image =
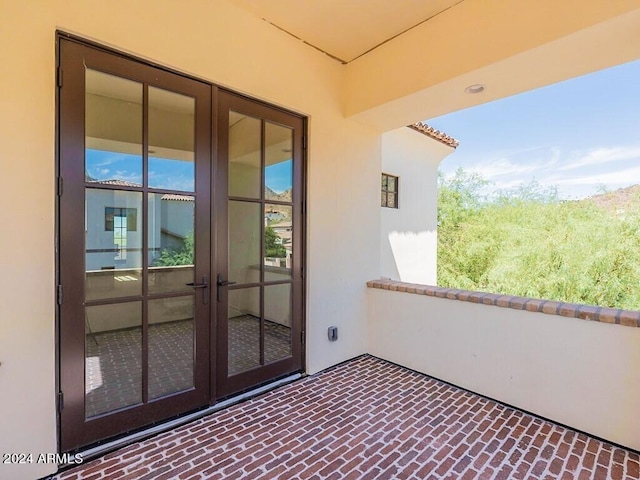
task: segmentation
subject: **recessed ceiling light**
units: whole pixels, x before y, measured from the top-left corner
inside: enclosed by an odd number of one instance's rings
[[[481,84],[474,84],[469,86],[465,89],[465,93],[470,94],[475,94],[483,92],[485,90],[485,86]]]

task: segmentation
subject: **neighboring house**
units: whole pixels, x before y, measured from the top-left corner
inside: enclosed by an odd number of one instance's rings
[[[382,136],[383,205],[387,206],[381,210],[380,277],[412,283],[437,285],[437,173],[439,163],[459,145],[457,140],[422,123],[416,123],[408,127],[386,132]],[[385,176],[391,179],[384,189]]]
[[[282,222],[270,225],[274,231],[278,238],[278,243],[284,247],[287,251],[287,256],[291,256],[292,250],[291,252],[293,231],[291,220]]]
[[[139,269],[142,265],[141,253],[142,237],[142,206],[139,194],[126,191],[115,192],[107,190],[92,189],[87,193],[86,204],[86,218],[92,220],[87,222],[86,237],[86,271],[115,269]],[[150,216],[149,227],[149,261],[152,265],[164,250],[173,251],[183,249],[186,236],[193,233],[194,197],[189,195],[166,194],[153,197],[148,208],[153,212]],[[95,184],[137,187],[141,185],[119,180],[93,181]]]
[[[640,5],[637,0],[489,0],[442,0],[427,2],[371,2],[364,16],[360,2],[271,2],[256,0],[98,2],[50,0],[43,2],[1,2],[0,36],[2,40],[0,182],[4,234],[0,251],[0,452],[49,453],[78,451],[188,412],[215,406],[220,400],[288,375],[312,374],[367,352],[634,449],[640,449],[639,331],[630,313],[508,299],[416,286],[436,281],[436,165],[457,146],[452,139],[416,122],[640,58]],[[265,222],[289,222],[279,228],[291,268],[271,268],[262,256]],[[195,241],[194,265],[154,269],[152,262],[159,250],[179,246],[192,227]],[[33,480],[56,472],[55,463],[0,464],[0,478]],[[84,176],[89,149],[109,154],[93,165],[106,170],[101,184]],[[468,95],[464,90],[475,83],[487,87],[480,95]],[[173,367],[178,368],[176,381],[162,380]],[[335,325],[339,340],[330,342],[327,332]],[[98,271],[100,282],[86,281]]]

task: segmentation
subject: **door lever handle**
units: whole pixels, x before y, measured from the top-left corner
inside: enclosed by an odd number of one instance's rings
[[[221,287],[232,285],[238,283],[234,281],[230,281],[223,279],[221,274],[217,274],[217,301],[220,302],[221,300]]]
[[[195,289],[204,289],[208,288],[208,277],[209,276],[205,275],[202,278],[202,282],[201,284],[197,284],[194,282],[187,283],[184,285],[190,286]],[[204,305],[208,303],[208,297],[207,293],[203,290],[203,297],[202,301]]]
[[[235,284],[238,282],[233,281],[223,280],[221,274],[218,274],[217,279],[217,285],[220,286],[226,286]]]

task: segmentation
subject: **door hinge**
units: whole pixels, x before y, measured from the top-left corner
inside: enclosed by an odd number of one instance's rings
[[[305,332],[303,329],[301,332],[301,344],[305,344]]]
[[[304,267],[301,267],[300,270],[302,279],[303,278],[305,277],[305,271]]]
[[[58,67],[57,70],[57,85],[58,87],[62,87],[63,85],[63,71],[61,67]]]
[[[302,215],[306,215],[307,208],[306,205],[306,201],[303,201],[301,205],[301,213]]]
[[[305,135],[303,135],[302,140],[302,147],[303,149],[307,149],[307,136]]]
[[[57,179],[57,194],[58,196],[62,196],[63,192],[63,181],[62,177],[59,176]]]
[[[63,286],[61,285],[57,285],[57,303],[58,305],[62,305],[63,301]]]
[[[63,392],[59,391],[57,397],[57,402],[58,412],[60,412],[63,410],[64,406],[64,399]]]

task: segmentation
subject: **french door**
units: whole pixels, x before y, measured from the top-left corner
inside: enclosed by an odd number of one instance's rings
[[[210,301],[208,289],[210,270],[211,89],[208,85],[70,41],[61,40],[60,59],[63,83],[60,92],[60,214],[60,321],[61,449],[70,450],[207,404],[209,400],[209,363]]]
[[[302,319],[303,315],[302,242],[302,154],[303,120],[299,117],[222,90],[219,94],[218,123],[219,140],[216,173],[222,181],[216,184],[217,239],[218,257],[217,348],[216,370],[217,376],[217,396],[221,398],[282,375],[302,368]]]
[[[302,369],[302,174],[302,118],[218,89],[214,86],[70,39],[59,37],[59,210],[58,221],[59,242],[58,283],[59,326],[60,450],[71,451],[213,404],[217,399]]]

